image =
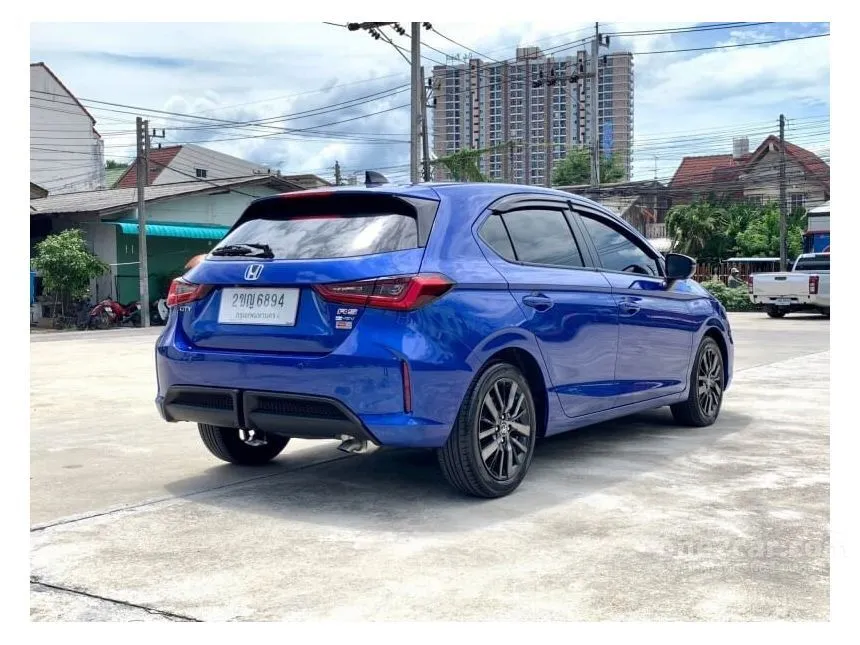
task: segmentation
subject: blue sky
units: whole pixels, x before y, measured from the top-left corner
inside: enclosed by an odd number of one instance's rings
[[[390,45],[360,33],[319,23],[250,24],[246,23],[35,23],[31,25],[31,62],[44,61],[79,98],[233,120],[261,119],[319,108],[399,87],[409,82],[408,65]],[[829,155],[830,70],[828,37],[770,45],[708,51],[634,55],[635,79],[634,178],[669,178],[684,155],[730,153],[732,136],[749,136],[751,148],[776,129],[780,112],[789,118],[788,139],[824,155]],[[250,130],[222,129],[213,121],[204,129],[182,130],[179,120],[149,116],[152,126],[167,128],[167,142],[195,142],[290,172],[313,172],[330,177],[336,159],[347,173],[383,167],[393,179],[408,176],[408,107],[408,93],[401,92],[360,105],[286,123],[291,129],[322,126],[322,136],[281,135],[270,127]],[[594,24],[553,21],[542,23],[492,24],[434,23],[437,30],[458,42],[498,59],[514,57],[516,46],[536,45],[547,48],[589,36]],[[828,23],[774,23],[738,29],[612,37],[611,51],[648,52],[770,40],[828,32]],[[133,155],[134,110],[90,103],[106,143],[106,157],[121,159]],[[639,31],[696,24],[694,23],[607,23],[601,27],[608,32]],[[421,35],[425,43],[450,55],[465,51],[431,32]],[[424,55],[443,62],[442,54],[425,47]],[[397,43],[408,49],[408,40],[394,36]],[[433,62],[425,59],[428,74]]]

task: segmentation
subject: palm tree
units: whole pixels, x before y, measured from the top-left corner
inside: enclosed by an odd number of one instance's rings
[[[725,214],[722,208],[707,202],[698,202],[692,204],[676,206],[671,209],[667,215],[666,220],[667,231],[673,240],[672,245],[673,249],[698,258],[711,243],[716,235],[724,230]]]

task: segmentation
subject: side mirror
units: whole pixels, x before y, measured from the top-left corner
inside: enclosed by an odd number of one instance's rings
[[[692,258],[685,255],[674,253],[669,253],[665,255],[666,265],[666,276],[669,281],[690,279],[694,274],[696,269],[696,261]]]

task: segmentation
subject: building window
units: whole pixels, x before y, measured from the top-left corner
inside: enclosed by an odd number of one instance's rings
[[[203,179],[207,178],[207,170],[205,169],[196,168],[195,170],[196,176],[197,178],[201,178]]]
[[[793,211],[797,209],[805,209],[806,207],[807,195],[803,193],[792,193],[789,195],[790,203],[790,210]]]

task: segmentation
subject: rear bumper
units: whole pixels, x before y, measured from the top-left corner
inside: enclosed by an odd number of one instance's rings
[[[401,363],[404,357],[395,355],[377,343],[363,348],[361,354],[336,353],[315,357],[202,349],[189,345],[171,320],[157,342],[155,357],[158,386],[156,406],[166,421],[185,421],[230,427],[253,429],[299,438],[328,439],[345,435],[392,447],[441,447],[447,439],[470,375],[463,372],[424,368],[420,361],[411,362],[413,411],[405,411]]]
[[[772,306],[796,308],[816,308],[829,306],[829,296],[824,296],[815,294],[765,295],[751,294],[750,299],[753,304],[763,306]]]

